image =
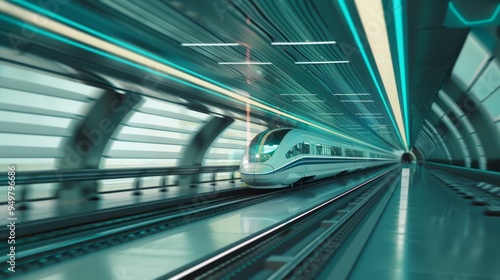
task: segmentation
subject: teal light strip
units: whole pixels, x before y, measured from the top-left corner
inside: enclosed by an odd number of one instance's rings
[[[104,40],[118,45],[126,49],[140,54],[181,71],[191,74],[201,79],[236,93],[242,94],[251,99],[262,104],[264,104],[275,109],[280,110],[296,117],[303,119],[303,117],[297,115],[284,110],[280,109],[273,105],[256,98],[246,93],[221,83],[190,70],[182,67],[160,57],[156,55],[114,38],[83,25],[44,9],[31,3],[29,3],[23,0],[12,0],[11,2],[24,7],[34,12],[42,14],[55,20],[73,27],[82,31],[86,32]],[[225,95],[217,94],[218,96],[222,96],[230,101]],[[314,122],[306,119],[307,121]]]
[[[466,19],[465,18],[458,10],[456,6],[454,5],[452,1],[448,2],[448,6],[450,10],[463,24],[467,26],[480,25],[492,23],[499,15],[500,13],[500,4],[498,4],[496,8],[490,17],[482,20],[470,21]]]
[[[393,13],[395,20],[395,26],[397,46],[399,66],[400,77],[401,83],[401,88],[403,103],[403,114],[405,130],[406,138],[408,147],[407,148],[409,151],[411,146],[410,142],[409,131],[409,121],[408,102],[407,97],[408,95],[407,90],[406,67],[405,42],[404,32],[403,15],[402,8],[403,10],[403,4],[401,0],[393,0]],[[399,6],[400,11],[397,10]]]
[[[236,101],[227,96],[182,80],[152,69],[130,61],[89,46],[72,40],[48,31],[39,28],[21,21],[5,16],[0,14],[0,19],[18,26],[20,27],[29,29],[29,30],[64,43],[86,50],[94,53],[131,66],[160,76],[174,81],[215,95],[232,101]]]
[[[386,110],[387,111],[393,125],[401,143],[401,146],[406,150],[399,130],[394,120],[392,112],[389,107],[386,100],[381,88],[377,80],[373,69],[368,59],[367,55],[360,38],[355,26],[352,18],[345,3],[345,0],[338,0],[338,2],[352,34],[361,53],[362,57],[366,64],[373,81],[382,100]]]
[[[2,19],[23,28],[27,28],[33,31],[48,37],[77,47],[117,61],[134,67],[180,83],[223,98],[235,102],[242,104],[246,103],[232,99],[227,96],[205,88],[171,76],[117,56],[108,53],[87,45],[75,41],[56,34],[39,28],[32,25],[6,16],[0,15],[0,19]],[[322,125],[303,117],[287,111],[255,98],[250,98],[255,101],[268,106],[272,108],[318,126],[319,127],[323,127]],[[113,40],[113,42],[120,42],[122,46],[129,44],[117,40],[81,25],[74,23],[82,29],[98,33],[105,37]],[[388,150],[368,144],[356,139],[357,142],[363,145],[372,147],[386,152]],[[38,7],[21,1],[23,4],[28,4],[33,7],[36,11],[45,14],[49,12]],[[351,137],[335,131],[331,129],[326,129],[327,131],[331,131],[344,138],[348,139],[352,139]],[[241,93],[241,92],[216,82],[214,83],[234,92]],[[251,107],[261,111],[277,115],[276,113],[270,112],[255,106]],[[147,54],[142,50],[138,49],[134,49],[130,51],[138,51],[142,54]],[[161,63],[172,64],[164,60],[161,60]],[[199,78],[204,76],[196,74]],[[19,0],[15,0],[16,3],[20,2]],[[150,54],[154,58],[157,56]],[[65,19],[56,15],[58,18]],[[211,82],[214,80],[206,79]],[[190,73],[195,73],[191,71],[187,71]]]
[[[182,71],[193,75],[204,80],[222,87],[231,91],[239,93],[244,95],[244,93],[228,86],[211,79],[200,74],[180,66],[144,50],[129,44],[92,29],[52,12],[39,7],[31,3],[21,0],[14,0],[10,2],[17,4],[26,8],[30,10],[44,15],[48,17],[68,25],[96,36],[109,42],[116,44],[129,50],[140,54]]]

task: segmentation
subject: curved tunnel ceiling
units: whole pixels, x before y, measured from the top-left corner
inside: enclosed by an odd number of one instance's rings
[[[67,2],[63,1],[52,7],[46,7],[51,13],[47,12],[34,1],[12,1],[16,7],[34,14],[44,14],[52,20],[89,36],[89,40],[80,42],[85,46],[92,46],[91,38],[96,38],[140,56],[137,61],[150,58],[149,69],[137,68],[125,61],[132,58],[127,54],[120,60],[66,44],[56,37],[40,39],[42,48],[52,50],[51,55],[74,65],[80,62],[88,69],[105,75],[144,82],[144,76],[153,71],[173,70],[167,75],[179,77],[190,76],[200,80],[193,88],[170,80],[165,76],[158,78],[161,82],[178,90],[175,94],[182,98],[197,100],[216,107],[222,104],[244,109],[249,100],[260,106],[272,114],[293,119],[302,127],[313,129],[315,126],[385,150],[398,150],[407,149],[417,143],[425,121],[439,122],[430,116],[439,90],[450,81],[450,74],[471,27],[477,26],[451,26],[450,9],[463,6],[462,2],[432,1],[382,1],[383,14],[377,15],[375,23],[368,21],[367,30],[359,8],[363,1],[306,1],[288,2],[259,0],[251,1],[174,1],[143,3],[132,1],[104,0],[98,3],[93,1]],[[377,59],[380,55],[369,38],[373,36],[371,28],[385,29],[390,46],[397,104],[390,100],[386,78]],[[37,24],[44,30],[53,27],[34,22],[33,18],[21,22],[4,3],[2,19],[21,33],[27,24]],[[212,95],[198,85],[210,84]],[[494,19],[478,27],[487,28],[494,23]],[[450,152],[455,149],[451,143]]]

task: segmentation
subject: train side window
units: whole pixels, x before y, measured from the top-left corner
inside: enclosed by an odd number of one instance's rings
[[[310,154],[310,143],[306,142],[303,142],[299,143],[294,146],[285,154],[286,158],[289,158],[294,157],[300,155],[306,154]]]
[[[294,146],[286,153],[286,157],[288,158],[296,156],[301,154],[302,152],[302,147],[301,143],[299,143]]]
[[[298,144],[294,146],[293,152],[293,156],[297,156],[301,154],[301,146],[302,145]]]
[[[322,155],[323,148],[321,144],[316,144],[316,154],[318,155]]]
[[[300,143],[302,144],[302,154],[310,154],[310,143],[308,142],[304,142]]]
[[[295,147],[294,152],[294,156],[296,156],[302,154],[302,148],[300,144],[297,144]]]
[[[331,155],[338,156],[342,156],[342,149],[340,147],[336,147],[335,146],[331,147]]]

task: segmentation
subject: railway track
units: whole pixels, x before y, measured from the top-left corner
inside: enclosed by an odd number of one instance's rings
[[[395,167],[347,191],[295,216],[251,236],[239,243],[231,246],[203,260],[194,262],[165,275],[158,279],[269,279],[310,279],[319,273],[323,264],[329,260],[342,245],[349,235],[378,201],[380,197],[390,189],[394,189],[399,168]]]
[[[163,209],[105,220],[96,221],[63,229],[59,229],[26,235],[16,240],[16,262],[22,264],[16,267],[17,275],[63,262],[90,253],[95,252],[141,238],[164,232],[173,228],[207,218],[219,215],[254,204],[276,199],[296,190],[295,188],[287,188],[276,191],[241,189],[236,192],[228,192],[215,198],[191,200],[195,203],[176,204]],[[217,278],[225,273],[230,276],[237,271],[236,275],[241,275],[237,266],[230,265],[226,267],[235,267],[233,271],[229,273],[226,269],[220,270],[216,268],[206,276],[204,269],[218,265],[218,261],[198,271],[191,271],[195,274],[185,275],[188,279],[197,274],[201,278],[210,277],[215,270]],[[285,232],[294,232],[293,224],[303,224],[301,216],[292,219],[287,223],[272,231],[278,234]],[[340,202],[342,197],[350,197],[359,192],[366,182],[326,203]],[[6,278],[12,275],[6,269],[0,273],[0,278]],[[310,188],[316,186],[316,184],[305,185],[300,188]],[[173,274],[167,274],[165,278],[178,277]],[[1,256],[0,261],[5,262],[8,258]],[[274,237],[269,240],[281,240],[281,237]],[[259,248],[267,248],[263,245],[255,245]],[[342,203],[335,203],[336,207],[340,207]],[[388,169],[380,169],[377,173]],[[381,178],[381,174],[375,178]],[[222,257],[224,259],[230,255]],[[321,208],[326,206],[317,206]],[[238,246],[233,249],[242,247]]]
[[[113,246],[161,232],[189,223],[257,203],[276,198],[293,190],[291,189],[284,189],[276,191],[257,191],[250,189],[241,189],[230,192],[226,192],[218,197],[182,199],[189,202],[171,205],[162,209],[104,220],[100,220],[67,228],[61,228],[49,231],[40,230],[34,233],[32,228],[27,234],[21,230],[17,231],[22,235],[16,239],[16,262],[23,264],[15,269],[21,273],[64,261]],[[12,276],[6,269],[0,273],[0,278]],[[9,257],[1,255],[0,262],[5,263]],[[7,235],[2,234],[2,242],[6,242]]]

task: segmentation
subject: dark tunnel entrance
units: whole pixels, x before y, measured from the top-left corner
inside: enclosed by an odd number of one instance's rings
[[[404,153],[401,158],[401,162],[404,163],[412,163],[410,162],[415,161],[415,157],[410,153]]]

